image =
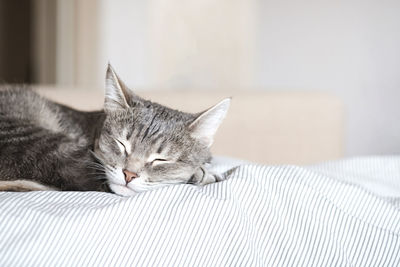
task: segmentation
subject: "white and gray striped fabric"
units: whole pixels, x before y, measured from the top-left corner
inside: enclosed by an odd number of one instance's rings
[[[190,185],[171,186],[129,198],[99,192],[58,192],[0,193],[0,266],[400,266],[400,156],[350,159],[308,167],[290,166],[267,166],[243,164],[235,168],[219,163],[214,167],[224,171],[225,181],[201,187]]]

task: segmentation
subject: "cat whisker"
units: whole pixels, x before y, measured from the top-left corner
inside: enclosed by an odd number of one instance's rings
[[[90,167],[104,170],[105,168],[105,166],[92,164],[87,164],[88,167]]]
[[[89,151],[93,157],[94,157],[100,162],[103,164],[104,164],[104,160],[99,157],[94,151],[90,150]]]
[[[101,170],[105,170],[105,167],[100,165],[96,165],[88,164],[87,167],[96,169]]]
[[[91,172],[88,174],[92,173],[104,175],[107,173],[101,170],[93,169],[88,168],[93,172]]]

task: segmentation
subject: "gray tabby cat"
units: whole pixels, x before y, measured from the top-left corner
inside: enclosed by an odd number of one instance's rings
[[[211,159],[209,148],[212,143],[214,134],[225,116],[231,100],[226,99],[206,111],[196,114],[184,113],[143,99],[136,95],[123,83],[109,65],[106,76],[106,92],[104,110],[93,112],[82,112],[43,98],[27,88],[10,88],[0,90],[0,191],[58,190],[77,191],[111,191],[124,196],[128,196],[151,189],[171,184],[188,183],[204,185],[219,180],[218,176],[214,175],[207,170],[207,165]]]

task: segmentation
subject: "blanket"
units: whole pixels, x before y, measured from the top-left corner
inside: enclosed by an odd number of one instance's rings
[[[224,177],[224,181],[200,187],[188,184],[170,186],[143,193],[133,197],[121,197],[114,194],[95,192],[0,192],[0,266],[400,266],[400,156],[386,157],[370,157],[349,159],[310,166],[270,166],[239,162],[217,160],[212,167]]]

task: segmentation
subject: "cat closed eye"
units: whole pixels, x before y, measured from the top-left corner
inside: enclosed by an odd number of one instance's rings
[[[127,150],[125,145],[120,141],[118,139],[114,139],[116,142],[118,146],[122,153],[123,153],[127,154]]]
[[[164,163],[166,163],[169,161],[166,159],[156,158],[158,159],[155,159],[152,161],[151,162],[152,165]]]

